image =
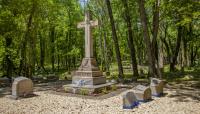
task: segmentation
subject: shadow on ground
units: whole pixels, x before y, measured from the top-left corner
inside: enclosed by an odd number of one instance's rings
[[[193,100],[200,101],[200,72],[187,72],[183,73],[179,72],[174,72],[176,73],[164,73],[166,81],[167,79],[168,84],[167,84],[165,89],[171,92],[171,94],[166,93],[164,97],[166,97],[175,98],[176,102],[187,102],[191,99]],[[44,83],[39,83],[35,84],[34,89],[35,92],[42,91],[52,94],[60,95],[70,97],[76,97],[89,99],[100,100],[108,98],[121,94],[121,93],[134,87],[139,84],[145,85],[149,85],[148,82],[148,80],[141,80],[140,82],[136,83],[131,83],[120,85],[120,88],[115,91],[112,91],[107,94],[105,94],[97,96],[91,96],[77,95],[69,93],[64,92],[62,86],[71,83],[71,81],[60,81]],[[11,88],[9,87],[3,87],[5,88],[0,88],[0,97],[3,97],[11,94]]]
[[[193,100],[195,100],[199,102],[200,100],[200,89],[197,87],[192,85],[196,85],[199,84],[199,81],[181,81],[183,82],[173,83],[168,84],[168,88],[167,86],[166,88],[173,93],[169,95],[166,97],[175,98],[175,101],[180,102],[188,102],[192,99]]]
[[[71,83],[70,81],[55,81],[57,82],[52,82],[42,83],[38,83],[34,84],[34,92],[39,91],[51,91],[49,90],[56,91],[59,87],[60,89],[63,85]],[[11,95],[11,86],[8,86],[0,88],[0,98],[6,96],[7,95]]]

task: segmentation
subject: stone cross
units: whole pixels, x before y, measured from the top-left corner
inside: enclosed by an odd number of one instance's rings
[[[78,28],[85,28],[85,57],[88,58],[93,58],[93,42],[91,30],[91,27],[94,27],[98,25],[98,21],[92,21],[90,20],[90,16],[89,11],[86,11],[85,16],[85,20],[84,22],[80,22],[78,25]]]

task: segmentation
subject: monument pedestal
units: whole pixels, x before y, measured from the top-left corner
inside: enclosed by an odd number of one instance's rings
[[[86,93],[84,94],[89,94],[101,92],[101,90],[105,88],[109,88],[109,86],[115,84],[113,83],[106,83],[106,78],[107,77],[103,76],[103,72],[100,71],[97,65],[96,59],[94,58],[84,58],[82,61],[81,65],[77,71],[76,71],[74,76],[72,76],[72,84],[66,85],[63,86],[66,92],[74,93],[77,94],[81,94]]]
[[[89,10],[86,10],[85,15],[85,21],[78,24],[78,28],[85,28],[85,58],[83,58],[81,65],[77,71],[76,71],[74,76],[72,76],[72,84],[66,85],[64,85],[64,87],[65,91],[80,94],[91,94],[96,92],[100,92],[103,89],[108,87],[115,83],[106,83],[106,78],[100,70],[99,69],[96,60],[93,55],[93,42],[91,30],[91,27],[97,26],[98,25],[98,21],[91,21],[90,18]]]

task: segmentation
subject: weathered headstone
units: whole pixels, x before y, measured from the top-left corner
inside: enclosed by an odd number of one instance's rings
[[[123,109],[132,109],[140,104],[139,103],[137,100],[135,95],[133,91],[127,91],[129,92],[125,92],[123,95]]]
[[[33,94],[33,84],[32,80],[29,79],[25,77],[18,77],[17,79],[16,77],[12,85],[12,98],[16,99],[20,97],[28,97],[28,96]]]
[[[134,91],[136,98],[139,102],[145,102],[149,100],[151,100],[151,91],[150,87],[148,87],[141,85],[137,85],[139,86],[136,86]]]
[[[152,94],[153,96],[157,96],[158,97],[162,95],[163,95],[164,81],[160,80],[156,78],[151,78],[150,89],[151,87]]]

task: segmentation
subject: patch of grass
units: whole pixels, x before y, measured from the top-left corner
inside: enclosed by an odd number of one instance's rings
[[[104,87],[102,90],[102,93],[105,94],[109,93],[108,89],[106,88],[108,87]]]
[[[88,89],[86,89],[82,88],[81,90],[80,88],[80,94],[83,95],[89,95],[90,93]]]
[[[115,85],[111,85],[111,91],[113,91],[117,90],[117,86]]]

